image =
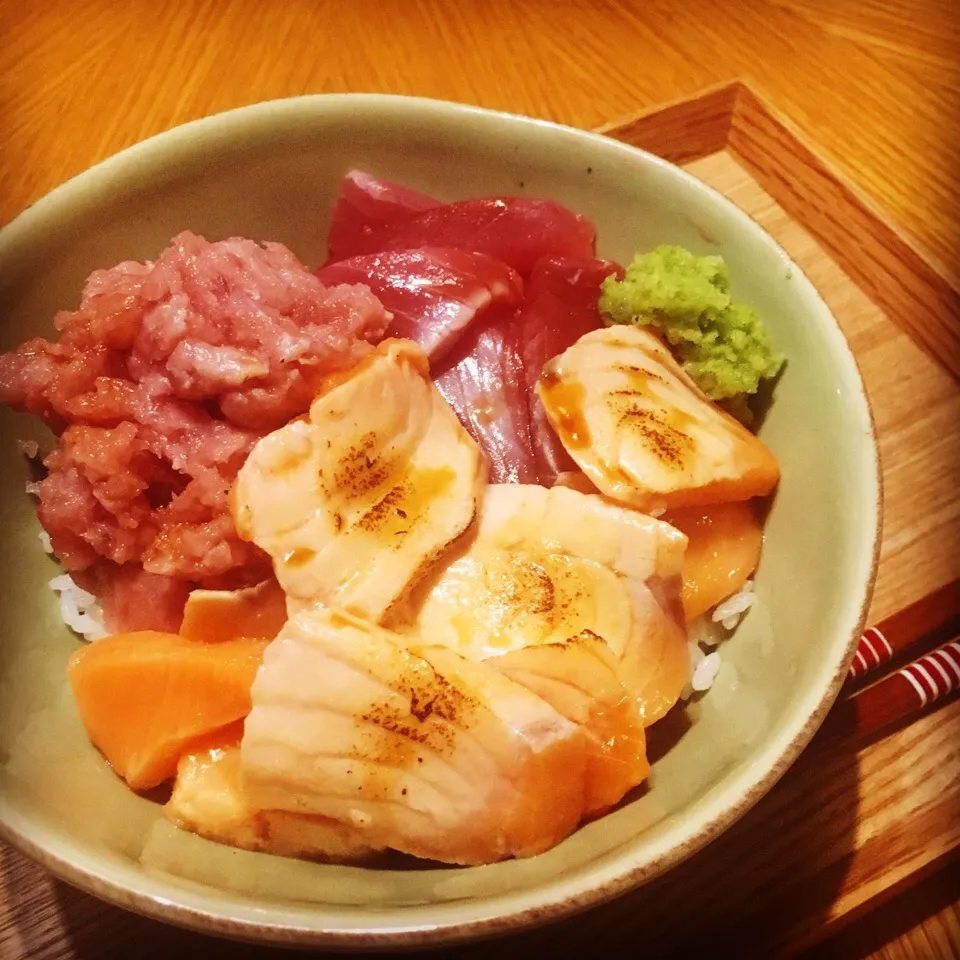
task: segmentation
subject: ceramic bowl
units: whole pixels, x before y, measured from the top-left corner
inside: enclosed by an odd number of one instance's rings
[[[338,181],[353,166],[448,199],[501,193],[549,196],[594,219],[601,254],[621,260],[663,241],[725,256],[736,296],[756,306],[789,361],[761,433],[781,462],[783,479],[768,519],[755,607],[723,651],[723,666],[712,691],[688,709],[689,727],[656,762],[646,792],[539,857],[478,868],[391,870],[315,864],[234,850],[177,831],[163,820],[159,805],[130,792],[89,745],[65,683],[65,662],[79,642],[62,624],[48,582],[58,569],[40,547],[32,501],[23,493],[28,470],[14,440],[45,437],[36,421],[3,410],[0,459],[0,824],[4,838],[61,877],[107,900],[160,919],[227,936],[333,947],[405,947],[504,933],[579,911],[663,873],[716,837],[763,796],[808,742],[838,693],[864,619],[875,573],[880,495],[876,448],[869,408],[853,357],[833,317],[810,282],[755,222],[717,193],[667,162],[603,137],[528,119],[439,102],[374,95],[335,95],[263,103],[185,125],[130,148],[53,191],[0,232],[0,347],[7,350],[28,336],[51,334],[54,311],[76,306],[84,278],[95,268],[156,256],[172,236],[187,227],[212,239],[236,235],[284,242],[309,266],[319,263]]]

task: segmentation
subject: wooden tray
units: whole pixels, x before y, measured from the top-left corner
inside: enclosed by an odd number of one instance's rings
[[[605,133],[677,162],[736,202],[777,239],[821,291],[854,348],[872,404],[880,438],[885,490],[884,539],[871,619],[873,623],[910,607],[932,630],[960,614],[960,385],[960,299],[943,269],[917,249],[752,90],[736,82],[603,129]],[[859,743],[841,702],[798,763],[751,813],[709,848],[661,879],[583,916],[513,938],[445,953],[477,960],[546,956],[793,956],[956,855],[960,846],[960,699],[876,742]],[[0,847],[0,958],[130,957],[287,958],[289,954],[267,948],[239,946],[164,927],[101,903],[49,877],[13,851]]]

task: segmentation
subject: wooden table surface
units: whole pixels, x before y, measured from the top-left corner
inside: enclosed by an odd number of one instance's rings
[[[886,211],[950,277],[960,229],[956,142],[960,84],[960,9],[955,0],[584,0],[183,0],[166,4],[151,0],[0,0],[0,224],[58,184],[121,148],[189,119],[264,99],[315,92],[376,91],[438,97],[539,116],[590,129],[735,77],[747,77]],[[860,921],[820,955],[851,957],[948,957],[960,954],[958,887],[932,879],[877,917]]]

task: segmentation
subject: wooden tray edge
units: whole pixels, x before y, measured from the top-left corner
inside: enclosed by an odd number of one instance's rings
[[[744,80],[737,80],[600,127],[598,132],[641,148],[675,163],[686,163],[727,148],[773,198],[818,240],[855,284],[942,367],[960,381],[960,294],[945,266],[893,222],[881,207],[823,155],[795,124]]]

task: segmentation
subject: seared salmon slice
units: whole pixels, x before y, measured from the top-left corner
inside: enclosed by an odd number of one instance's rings
[[[506,675],[538,695],[569,720],[582,726],[587,736],[585,814],[590,815],[600,813],[620,801],[627,792],[646,778],[650,768],[646,756],[645,723],[637,700],[620,680],[618,660],[604,640],[586,629],[580,634],[565,641],[525,647],[486,661]]]
[[[668,524],[605,499],[564,487],[544,488],[536,485],[504,484],[487,487],[476,535],[458,549],[455,559],[426,578],[393,613],[389,622],[396,631],[448,646],[471,659],[480,660],[538,644],[563,642],[587,629],[603,639],[617,659],[620,678],[635,697],[647,724],[662,716],[677,699],[691,673],[679,597],[686,536]]]
[[[280,855],[336,862],[365,860],[377,852],[367,845],[363,833],[356,828],[332,819],[273,810],[257,810],[252,808],[240,784],[239,732],[233,739],[212,738],[211,742],[181,757],[172,794],[164,809],[165,816],[177,826],[211,840],[250,850]]]
[[[694,506],[747,499],[772,492],[779,479],[778,461],[762,441],[704,395],[653,333],[633,326],[616,326],[587,333],[561,355],[546,363],[536,389],[551,423],[571,456],[602,493],[641,510]]]
[[[584,812],[585,733],[539,697],[486,663],[474,663],[448,648],[420,645],[406,647],[402,638],[341,611],[319,608],[294,614],[269,649],[252,691],[253,704],[241,745],[241,785],[253,807],[329,817],[358,829],[370,847],[389,847],[415,856],[461,864],[479,864],[546,851],[574,830]]]
[[[312,403],[308,418],[295,421],[259,440],[241,469],[233,489],[233,514],[240,536],[255,543],[272,556],[276,577],[287,596],[289,611],[319,601],[377,622],[401,594],[473,521],[482,493],[485,470],[479,450],[430,381],[426,356],[412,341],[381,342],[376,353],[339,378]]]

